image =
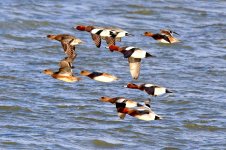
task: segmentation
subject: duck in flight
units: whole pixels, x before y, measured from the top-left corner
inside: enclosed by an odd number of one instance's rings
[[[57,35],[47,35],[47,38],[52,40],[56,40],[60,42],[61,42],[63,48],[65,53],[68,57],[74,57],[76,55],[75,52],[75,47],[76,45],[84,43],[83,41],[78,38],[77,38],[74,36],[67,34],[59,34]]]
[[[167,29],[160,29],[160,33],[167,36],[170,41],[170,43],[176,43],[181,41],[179,40],[175,37],[174,37],[173,33],[174,34],[180,35],[179,34],[171,30]]]
[[[155,85],[153,84],[142,84],[138,85],[131,83],[129,83],[124,87],[132,89],[137,89],[143,91],[144,91],[149,95],[153,96],[157,96],[162,95],[167,93],[171,93],[173,92],[164,87]]]
[[[139,76],[140,73],[141,59],[149,57],[154,57],[153,55],[147,52],[146,51],[139,48],[134,47],[130,46],[123,47],[119,47],[115,45],[111,45],[109,48],[110,51],[116,51],[121,52],[124,56],[124,58],[128,58],[129,66],[131,75],[133,79],[137,80]]]
[[[60,61],[59,63],[59,67],[60,67],[58,71],[56,72],[51,71],[53,70],[48,69],[44,70],[43,73],[51,76],[56,79],[67,82],[75,82],[80,80],[82,79],[73,75],[72,66],[72,64],[76,56],[72,57],[67,57]]]
[[[150,101],[146,101],[145,100],[144,105],[130,108],[126,107],[126,103],[123,101],[117,101],[116,104],[116,108],[118,113],[122,113],[127,114],[138,119],[146,121],[156,120],[160,120],[163,118],[161,117],[154,112],[152,110],[150,107]]]
[[[150,103],[150,99],[146,100],[144,103],[144,105],[141,104],[132,100],[124,98],[125,97],[116,97],[112,98],[108,97],[102,97],[101,96],[100,101],[105,102],[109,102],[113,104],[115,104],[117,110],[118,116],[121,118],[119,119],[124,119],[127,114],[136,118],[147,121],[154,120],[158,120],[162,119],[161,117],[156,114],[151,110]]]
[[[144,32],[144,36],[152,37],[154,39],[162,43],[171,43],[171,42],[168,37],[169,36],[159,33],[157,33],[155,34],[151,32]]]
[[[80,74],[84,76],[86,76],[94,80],[101,82],[112,82],[116,80],[118,80],[118,79],[117,77],[107,73],[97,72],[91,72],[86,70],[82,70]]]
[[[170,44],[180,42],[178,39],[173,36],[173,34],[175,34],[179,35],[179,34],[171,30],[167,29],[160,29],[160,33],[157,33],[155,34],[151,32],[144,32],[144,36],[152,37],[154,39],[162,43],[168,43]]]
[[[80,25],[75,27],[74,28],[80,31],[85,31],[90,33],[93,40],[96,46],[96,47],[100,48],[101,44],[101,39],[104,39],[106,42],[108,46],[113,45],[115,45],[116,40],[117,41],[121,41],[121,38],[126,36],[130,36],[132,34],[130,34],[126,31],[120,28],[112,27],[107,27],[89,26]]]

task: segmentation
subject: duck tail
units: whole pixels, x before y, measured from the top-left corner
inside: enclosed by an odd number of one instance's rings
[[[147,52],[145,57],[157,57],[153,55],[149,53],[148,54]]]
[[[163,118],[157,115],[155,115],[155,119],[153,120],[161,120]]]

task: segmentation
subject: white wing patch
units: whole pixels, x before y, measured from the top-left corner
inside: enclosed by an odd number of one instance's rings
[[[130,50],[136,47],[128,46],[130,47],[128,47],[124,50]]]
[[[161,39],[160,42],[163,43],[170,43],[164,39]]]
[[[117,100],[118,103],[122,103],[127,99],[121,98]]]
[[[69,44],[74,46],[79,44],[79,41],[75,39]]]
[[[155,87],[154,94],[155,95],[161,95],[166,93],[166,88],[162,87],[157,87],[156,89]]]
[[[102,29],[95,29],[91,30],[92,35],[93,34],[96,34],[97,32],[101,30]]]
[[[111,82],[117,80],[117,78],[115,77],[110,77],[102,76],[98,76],[92,79],[94,79],[94,80],[102,82]]]
[[[137,102],[128,100],[127,102],[126,100],[126,106],[127,108],[131,108],[136,107],[138,103]]]
[[[146,51],[140,50],[135,50],[133,54],[132,53],[131,57],[138,58],[145,58],[146,54]]]
[[[145,87],[150,87],[154,86],[154,84],[145,84]]]
[[[125,36],[127,36],[125,35],[129,33],[125,31],[121,31],[123,32],[119,32],[116,37],[120,37],[120,38]]]
[[[153,113],[148,113],[150,114],[146,114],[135,116],[136,118],[147,121],[154,120],[155,120],[155,114]]]
[[[100,34],[100,36],[105,36],[109,37],[110,35],[110,30],[103,30]]]

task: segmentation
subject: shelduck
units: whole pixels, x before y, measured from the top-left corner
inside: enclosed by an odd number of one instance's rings
[[[97,72],[91,72],[86,70],[82,70],[80,74],[84,76],[86,76],[94,80],[102,82],[112,82],[116,80],[118,80],[118,79],[117,77],[107,73]]]
[[[161,28],[160,33],[167,36],[170,41],[170,43],[176,43],[181,41],[179,40],[175,37],[172,35],[175,34],[179,35],[179,34],[171,30],[166,29],[162,29]]]
[[[144,91],[148,94],[153,96],[157,96],[168,93],[172,93],[173,92],[164,87],[159,86],[152,84],[143,84],[137,85],[132,83],[128,83],[125,87],[127,88],[134,89],[138,89],[142,91]]]
[[[117,101],[116,104],[116,106],[118,113],[127,114],[141,120],[147,121],[156,120],[160,120],[163,118],[161,117],[151,110],[150,105],[151,104],[147,101],[146,100],[145,105],[136,107],[129,108],[127,107],[126,106],[125,102],[121,101],[122,102]]]
[[[119,47],[115,45],[111,45],[109,48],[109,50],[113,52],[113,51],[117,51],[122,53],[124,56],[124,58],[128,58],[129,66],[131,75],[133,79],[137,80],[139,76],[140,73],[141,59],[149,57],[156,57],[151,54],[139,48],[134,47],[130,46],[124,47]]]
[[[144,35],[145,36],[151,37],[156,40],[162,43],[171,43],[171,42],[168,36],[166,35],[157,33],[155,34],[151,32],[145,32]]]
[[[105,39],[108,45],[108,46],[113,45],[115,45],[115,41],[121,41],[121,39],[122,37],[131,35],[126,31],[119,28],[113,27],[105,27],[89,26],[80,25],[75,27],[74,28],[81,31],[86,31],[90,33],[93,40],[97,48],[98,46],[98,49],[101,45],[101,39]]]

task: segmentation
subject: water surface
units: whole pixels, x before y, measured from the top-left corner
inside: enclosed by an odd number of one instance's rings
[[[226,93],[226,24],[225,20],[226,16],[225,8],[226,4],[225,0],[209,1],[170,1],[154,1],[142,0],[138,2],[134,0],[128,1],[104,1],[98,2],[89,0],[72,2],[64,1],[23,1],[10,0],[0,2],[1,9],[0,26],[1,41],[0,48],[0,65],[1,69],[0,78],[0,149],[7,149],[129,149],[210,149],[226,149],[226,138],[225,134],[226,130]],[[121,54],[109,52],[103,45],[99,50],[95,47],[88,33],[76,31],[72,27],[78,24],[121,27],[136,36],[124,38],[119,45],[137,46],[158,57],[142,61],[141,75],[138,81],[132,81],[129,73],[127,61]],[[60,43],[56,41],[51,41],[46,38],[46,34],[60,34],[65,33],[74,35],[85,41],[84,45],[77,46],[78,57],[75,61],[74,74],[78,75],[81,70],[86,70],[107,72],[118,76],[120,80],[113,83],[101,83],[85,78],[80,82],[71,84],[56,80],[41,73],[46,68],[57,70],[57,64],[64,56]],[[164,86],[172,90],[173,94],[152,98],[152,109],[165,119],[158,121],[147,122],[127,116],[123,121],[117,117],[115,108],[112,104],[102,103],[97,100],[102,96],[108,96],[112,97],[121,96],[133,99],[142,102],[149,97],[144,92],[122,88],[127,82],[142,83],[153,83]],[[158,32],[162,28],[171,28],[180,34],[179,38],[183,42],[173,45],[160,44],[150,38],[140,35],[146,31]]]

